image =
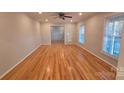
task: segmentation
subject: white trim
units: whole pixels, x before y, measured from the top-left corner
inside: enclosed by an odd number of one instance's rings
[[[79,45],[84,45],[85,41],[82,43],[78,41]]]
[[[75,43],[72,42],[70,43],[65,43],[65,45],[73,45]]]
[[[4,73],[2,73],[4,74],[0,76],[0,80],[1,79],[13,69],[19,64],[22,62],[35,51],[43,44],[41,44],[39,45],[29,53],[27,54],[29,55],[27,55],[21,60],[16,64],[9,69]]]
[[[115,66],[111,64],[107,61],[95,54],[89,50],[76,43],[76,45],[80,47],[88,52],[98,58],[103,61],[117,70],[117,66],[116,68]]]
[[[51,43],[49,44],[41,44],[44,45],[51,45]]]
[[[105,17],[104,20],[104,29],[103,34],[102,47],[101,53],[116,60],[118,60],[119,56],[117,57],[108,53],[103,50],[104,46],[104,38],[106,30],[106,25],[107,21],[110,17],[114,17],[124,15],[124,13],[113,13],[115,14],[110,14],[110,15]],[[120,41],[120,43],[121,43],[121,42]]]
[[[13,69],[19,64],[22,62],[29,56],[42,45],[40,44],[39,46],[34,49],[27,55],[21,60],[16,64],[8,70],[2,75],[0,76],[0,80],[1,79],[8,73]],[[116,69],[118,68],[109,63],[105,60],[96,55],[87,49],[76,43],[73,43],[76,45],[80,47],[93,55],[106,63],[110,65],[114,68]]]
[[[108,53],[103,50],[100,52],[103,54],[116,60],[118,60],[118,57],[115,56]]]
[[[109,14],[103,17],[106,17],[104,18],[115,17],[113,16],[117,17],[115,16],[120,16],[124,14],[124,13],[120,12],[116,13],[118,12],[110,14]]]

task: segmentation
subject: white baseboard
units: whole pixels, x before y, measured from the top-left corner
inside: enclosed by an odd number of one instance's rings
[[[13,69],[19,64],[22,62],[30,55],[41,46],[41,44],[34,49],[27,55],[21,60],[16,64],[8,70],[2,75],[1,74],[0,79],[1,79],[8,73]],[[76,45],[80,47],[93,55],[106,63],[110,65],[114,68],[117,69],[117,67],[116,67],[105,60],[98,56],[93,53],[87,49],[76,43],[73,43]],[[44,45],[43,43],[42,45]]]
[[[50,44],[43,44],[41,45],[47,46],[48,45],[52,45]]]
[[[117,70],[117,67],[116,67],[108,62],[109,61],[105,60],[92,52],[89,50],[76,43],[75,44],[85,50],[99,59],[111,66],[115,69]]]
[[[42,45],[51,45],[51,41],[50,43],[42,43]]]
[[[0,76],[0,80],[1,79],[13,69],[19,64],[22,62],[29,56],[43,44],[41,44],[39,45],[29,53],[27,54],[29,55],[27,55],[21,60],[16,64],[9,69],[2,75]]]

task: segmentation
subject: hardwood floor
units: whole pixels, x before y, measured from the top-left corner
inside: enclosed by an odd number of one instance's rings
[[[74,45],[55,44],[54,44],[50,46],[46,45],[42,46],[39,48],[32,54],[21,63],[17,66],[5,76],[1,79],[6,80],[92,80],[109,79],[107,80],[115,79],[115,71],[112,71],[111,68],[113,68],[109,65],[103,62],[99,59],[90,54],[86,51],[75,45]]]

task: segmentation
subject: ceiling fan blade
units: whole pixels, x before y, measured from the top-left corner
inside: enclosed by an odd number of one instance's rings
[[[72,18],[72,16],[63,16],[67,18]]]
[[[64,16],[62,19],[65,20]]]

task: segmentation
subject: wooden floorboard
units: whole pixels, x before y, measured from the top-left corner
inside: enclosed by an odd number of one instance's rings
[[[6,80],[114,80],[116,72],[111,70],[112,67],[101,60],[97,58],[91,54],[79,47],[75,45],[65,45],[61,43],[56,43],[58,44],[46,45],[42,46],[39,48],[22,62],[18,65],[11,71],[5,76],[1,79]]]

